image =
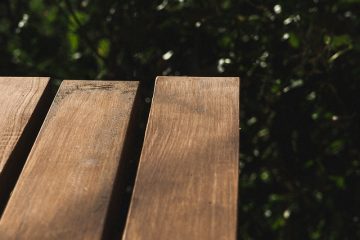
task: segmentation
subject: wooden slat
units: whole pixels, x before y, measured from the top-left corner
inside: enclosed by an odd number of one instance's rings
[[[3,170],[14,150],[19,139],[23,133],[24,129],[27,125],[35,109],[49,82],[49,78],[33,77],[0,77],[0,177],[2,176]]]
[[[151,109],[133,195],[123,239],[129,240],[140,239],[154,240],[171,239],[236,239],[239,144],[239,78],[206,78],[184,77],[159,77],[156,83],[154,96]]]
[[[2,217],[0,221],[0,237],[6,239],[100,239],[102,235],[107,212],[117,171],[119,166],[125,137],[134,100],[138,85],[137,82],[74,81],[73,81],[64,81],[60,87],[20,177]]]

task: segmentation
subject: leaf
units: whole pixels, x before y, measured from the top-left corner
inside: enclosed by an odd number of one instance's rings
[[[68,32],[67,37],[69,42],[70,48],[71,53],[72,53],[76,52],[78,48],[78,44],[79,40],[78,39],[78,35],[74,33],[70,32]]]
[[[106,57],[108,56],[110,48],[110,43],[108,39],[101,39],[98,44],[98,52],[101,56]]]
[[[330,46],[335,49],[343,46],[350,46],[352,42],[352,41],[349,35],[337,35],[339,36],[334,36],[331,40]]]
[[[344,141],[342,139],[338,139],[338,140],[333,141],[330,146],[330,151],[334,154],[338,154],[344,147]]]
[[[335,183],[337,187],[341,189],[345,189],[346,186],[344,177],[340,176],[330,176],[329,178]]]
[[[289,36],[289,41],[290,45],[294,48],[298,48],[300,44],[300,40],[299,39],[294,33],[290,33]]]
[[[40,11],[44,10],[43,0],[31,0],[30,2],[29,0],[30,9],[33,11]]]

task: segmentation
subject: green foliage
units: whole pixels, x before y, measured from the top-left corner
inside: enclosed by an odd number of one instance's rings
[[[268,1],[197,1],[191,0],[135,1],[129,0],[119,1],[105,0],[59,1],[55,4],[47,0],[5,0],[0,2],[0,75],[36,75],[53,76],[60,79],[138,79],[147,84],[150,93],[156,75],[241,76],[241,168],[239,226],[239,239],[360,239],[360,128],[359,35],[358,0]]]

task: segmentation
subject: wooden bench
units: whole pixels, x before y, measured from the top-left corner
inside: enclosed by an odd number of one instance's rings
[[[29,77],[0,77],[0,239],[151,239],[236,239],[237,227],[239,140],[239,78],[183,77],[157,77],[146,130],[140,127],[144,102],[139,93],[141,89],[137,81],[99,81],[63,80],[55,95],[49,78]]]

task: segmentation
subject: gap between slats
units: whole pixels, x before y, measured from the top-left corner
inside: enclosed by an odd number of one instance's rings
[[[37,135],[45,118],[48,111],[57,91],[57,87],[54,83],[54,79],[50,79],[33,112],[18,141],[7,162],[0,177],[0,219],[10,197],[11,193],[14,188],[25,163],[29,153],[35,141]]]
[[[133,189],[143,143],[144,139],[146,125],[150,108],[150,105],[145,104],[145,88],[143,82],[139,82],[139,86],[135,98],[134,104],[131,112],[129,124],[125,137],[123,151],[120,158],[120,164],[117,171],[116,178],[108,210],[102,238],[103,240],[116,239],[121,239],[125,226]]]

